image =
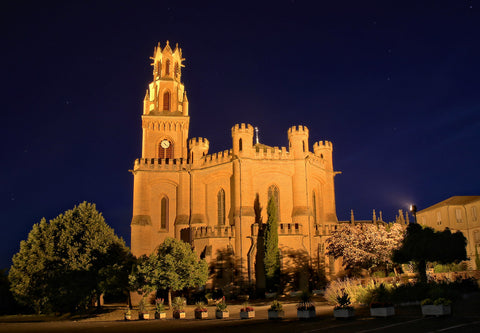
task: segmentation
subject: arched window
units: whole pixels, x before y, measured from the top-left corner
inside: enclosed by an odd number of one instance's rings
[[[317,213],[316,196],[314,191],[312,194],[312,204],[313,214],[313,218],[314,224],[317,224]]]
[[[165,68],[165,74],[166,76],[170,75],[170,60],[167,59],[166,61]]]
[[[218,225],[221,226],[225,225],[225,191],[222,189],[220,189],[217,194],[217,200],[218,220]]]
[[[279,207],[280,209],[279,202],[279,190],[277,186],[275,185],[271,185],[268,189],[268,199],[270,202],[270,198],[273,197],[276,205],[277,211],[277,216],[279,222],[280,220],[280,212]]]
[[[243,142],[241,137],[239,140],[239,151],[242,151],[243,147]]]
[[[174,157],[174,143],[166,139],[164,139],[159,143],[158,150],[158,158],[161,159],[165,159],[169,158],[169,159]]]
[[[161,63],[159,60],[156,64],[156,74],[157,76],[161,76]]]
[[[161,212],[160,217],[161,215],[160,222],[160,228],[163,229],[167,229],[168,213],[168,199],[167,197],[163,197],[161,200]]]
[[[179,67],[178,62],[175,63],[174,72],[175,77],[176,79],[179,75]]]
[[[170,109],[170,92],[166,91],[163,96],[163,110],[165,111],[169,111]]]

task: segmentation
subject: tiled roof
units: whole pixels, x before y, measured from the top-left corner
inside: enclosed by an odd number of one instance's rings
[[[446,206],[450,206],[465,205],[473,202],[480,201],[480,196],[454,196],[447,199],[436,204],[419,211],[418,212],[417,214],[435,209]]]

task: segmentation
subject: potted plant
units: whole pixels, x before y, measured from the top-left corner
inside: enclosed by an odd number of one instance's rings
[[[126,320],[130,320],[132,319],[132,315],[131,310],[128,306],[124,312],[124,319]]]
[[[374,291],[373,300],[370,305],[370,312],[371,316],[376,317],[384,317],[393,316],[395,313],[394,305],[390,300],[390,296],[383,283]]]
[[[183,298],[181,297],[175,297],[173,301],[172,302],[173,314],[173,318],[178,319],[184,319],[185,317],[185,312],[184,308],[185,302]]]
[[[354,309],[352,305],[351,307],[351,303],[349,295],[344,291],[342,291],[342,295],[341,296],[337,296],[337,304],[334,308],[334,312],[333,313],[335,318],[347,318],[354,317]]]
[[[270,308],[268,310],[268,319],[282,319],[284,316],[283,306],[282,305],[278,300],[274,300],[271,304]]]
[[[149,315],[148,311],[146,307],[145,300],[144,296],[140,301],[139,306],[139,311],[138,315],[140,320],[147,320],[149,319]]]
[[[308,291],[304,291],[301,295],[301,300],[297,305],[297,318],[302,319],[306,319],[313,318],[316,316],[315,307],[312,301],[311,300],[311,295]]]
[[[166,317],[165,307],[164,300],[163,298],[157,298],[155,302],[155,319],[165,319]]]
[[[221,301],[216,304],[216,310],[215,315],[217,319],[229,318],[229,312],[227,308],[227,305],[225,300],[225,296],[223,296]]]
[[[204,303],[202,302],[197,302],[196,305],[196,307],[194,311],[195,319],[204,319],[208,318],[208,313],[207,308],[206,308]]]
[[[422,315],[425,316],[431,315],[433,316],[437,316],[450,315],[451,313],[451,300],[444,298],[438,298],[434,300],[427,298],[422,301],[421,304]]]
[[[255,316],[255,312],[253,307],[249,306],[248,302],[245,302],[240,310],[240,317],[241,319],[245,319],[254,318]]]

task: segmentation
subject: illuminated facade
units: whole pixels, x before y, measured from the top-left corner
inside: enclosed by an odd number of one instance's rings
[[[254,128],[248,124],[238,124],[232,127],[232,149],[226,151],[209,154],[209,141],[205,138],[189,138],[189,110],[187,96],[181,80],[182,52],[178,45],[173,51],[168,44],[162,49],[159,44],[154,50],[153,63],[153,80],[149,85],[144,101],[142,120],[143,135],[142,156],[134,162],[134,188],[133,213],[131,225],[131,247],[134,255],[150,254],[167,237],[174,237],[191,243],[199,254],[210,262],[221,250],[227,250],[240,260],[243,274],[252,282],[255,260],[258,226],[255,222],[254,201],[257,194],[261,205],[263,221],[267,221],[266,208],[269,197],[273,196],[278,203],[279,221],[279,246],[282,253],[289,250],[301,251],[321,261],[325,259],[323,243],[326,235],[338,225],[335,206],[334,183],[334,172],[332,162],[332,142],[320,141],[313,144],[313,153],[310,149],[309,130],[304,126],[293,126],[288,131],[289,147],[270,147],[254,141]]]
[[[467,244],[466,251],[469,258],[468,265],[475,270],[475,249],[477,248],[480,253],[480,196],[453,196],[434,205],[417,212],[417,222],[437,230],[442,231],[448,227],[452,232],[461,231],[467,240]]]

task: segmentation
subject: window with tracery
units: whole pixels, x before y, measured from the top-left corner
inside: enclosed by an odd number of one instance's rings
[[[278,221],[280,221],[280,217],[279,208],[280,208],[279,203],[279,190],[277,186],[275,185],[271,185],[268,189],[268,200],[270,201],[271,198],[274,197],[274,201],[276,205],[276,209]]]
[[[221,226],[225,225],[225,219],[226,221],[225,214],[225,191],[222,189],[220,189],[217,194],[217,211],[218,221],[218,225]]]

